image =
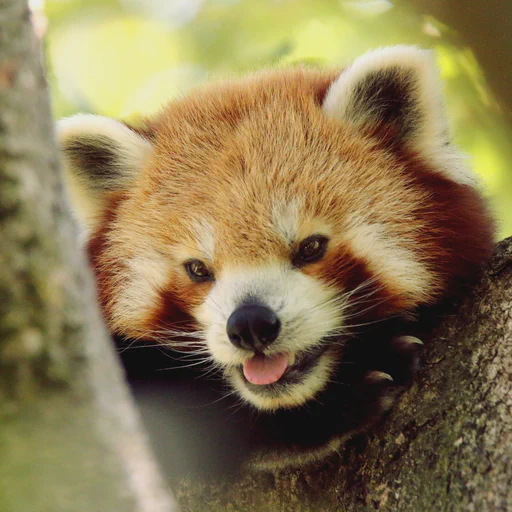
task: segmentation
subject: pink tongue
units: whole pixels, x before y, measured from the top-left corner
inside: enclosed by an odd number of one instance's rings
[[[258,354],[251,359],[245,362],[243,368],[244,375],[249,382],[256,385],[264,385],[273,383],[280,379],[284,373],[288,365],[289,355],[284,353],[271,356],[270,357]]]

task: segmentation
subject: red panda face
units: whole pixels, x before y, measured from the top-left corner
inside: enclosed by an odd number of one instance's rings
[[[341,75],[300,69],[259,74],[241,81],[208,88],[169,105],[139,131],[105,118],[79,116],[61,122],[60,137],[70,188],[85,225],[88,248],[105,316],[113,333],[198,348],[218,367],[241,397],[262,410],[301,406],[327,386],[334,370],[343,362],[343,342],[362,323],[411,313],[419,306],[437,302],[485,257],[491,237],[484,220],[479,223],[466,210],[471,209],[482,217],[483,207],[456,150],[448,144],[434,73],[426,53],[415,49],[398,47],[364,56]]]

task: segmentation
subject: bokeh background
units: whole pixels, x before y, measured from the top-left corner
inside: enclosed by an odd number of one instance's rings
[[[478,1],[440,0],[80,0],[31,0],[37,30],[46,36],[47,60],[55,117],[59,118],[79,111],[96,113],[131,120],[155,111],[165,102],[204,82],[269,66],[284,66],[299,62],[314,66],[342,66],[366,50],[384,45],[415,44],[435,50],[445,84],[455,141],[470,155],[498,217],[500,238],[512,234],[512,85],[512,2],[508,0]]]

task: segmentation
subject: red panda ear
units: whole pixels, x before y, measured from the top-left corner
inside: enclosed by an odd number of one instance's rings
[[[343,71],[327,92],[323,105],[323,109],[329,117],[345,121],[354,125],[359,129],[385,137],[388,143],[404,143],[413,150],[432,149],[448,143],[447,124],[443,109],[442,91],[432,52],[409,46],[395,46],[369,52],[356,59],[352,65]]]
[[[125,188],[136,175],[152,151],[152,145],[148,139],[121,122],[106,117],[87,114],[80,114],[57,121],[57,137],[65,173],[65,180],[71,195],[72,205],[85,229],[90,229],[101,215],[105,198],[108,193]]]

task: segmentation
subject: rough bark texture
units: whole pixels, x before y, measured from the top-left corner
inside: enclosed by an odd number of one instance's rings
[[[479,284],[463,303],[458,314],[446,319],[427,348],[425,365],[416,384],[404,394],[398,405],[380,427],[369,434],[352,441],[335,457],[319,466],[290,471],[241,475],[238,480],[217,485],[199,485],[195,482],[184,482],[177,495],[183,511],[332,512],[364,512],[369,511],[390,512],[475,511],[512,511],[512,237],[498,244],[494,259]]]
[[[76,240],[62,194],[47,90],[40,60],[40,49],[33,36],[27,2],[20,0],[0,1],[0,378],[0,509],[4,512],[92,512],[168,512],[175,509],[149,453],[108,337],[97,310],[92,280]]]

